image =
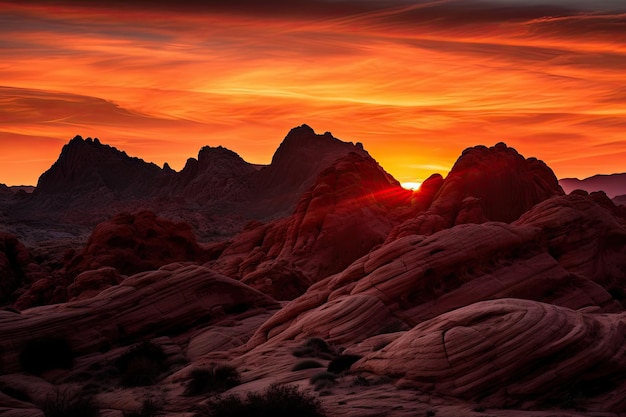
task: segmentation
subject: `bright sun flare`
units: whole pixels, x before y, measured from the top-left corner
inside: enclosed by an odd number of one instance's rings
[[[422,183],[420,182],[404,182],[400,184],[403,188],[411,190],[418,190],[420,187]]]

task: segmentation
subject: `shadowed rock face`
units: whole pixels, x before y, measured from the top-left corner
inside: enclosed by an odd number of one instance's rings
[[[240,201],[249,199],[251,185],[247,177],[256,172],[255,168],[241,158],[238,154],[220,146],[216,147],[205,146],[201,149],[198,155],[198,159],[189,159],[181,172],[171,176],[170,183],[159,192],[163,195],[181,195],[190,200],[199,202],[215,200],[234,201]]]
[[[552,170],[541,161],[534,158],[526,159],[501,142],[493,147],[478,146],[466,149],[457,161],[439,189],[432,203],[426,212],[419,214],[413,219],[400,226],[390,235],[389,240],[414,233],[421,234],[429,234],[454,225],[469,223],[483,223],[487,221],[498,221],[510,223],[536,204],[553,196],[564,194]]]
[[[47,274],[35,261],[29,250],[13,235],[0,232],[0,304],[11,303],[15,295],[15,291],[24,285],[40,278],[44,278]]]
[[[300,199],[293,214],[287,218],[253,228],[239,235],[214,263],[213,268],[229,276],[237,278],[280,299],[290,299],[302,293],[310,284],[339,271],[383,241],[393,226],[406,214],[402,209],[411,207],[413,193],[405,190],[370,157],[352,152],[321,173],[316,182]]]
[[[68,263],[66,268],[68,275],[72,275],[106,266],[115,267],[121,274],[128,275],[143,271],[158,269],[160,266],[179,261],[202,261],[203,254],[189,225],[182,223],[176,223],[157,217],[154,213],[147,211],[142,211],[135,214],[120,214],[107,221],[100,224],[95,228],[84,249]]]
[[[126,153],[109,146],[101,144],[99,140],[89,138],[85,140],[81,136],[77,136],[64,146],[58,159],[53,166],[40,177],[34,196],[40,203],[51,207],[67,205],[73,203],[83,206],[100,202],[107,202],[113,197],[122,198],[139,198],[150,194],[154,192],[163,172],[158,166],[145,162],[141,159],[129,157]],[[83,193],[83,200],[76,198]],[[58,196],[69,195],[65,199]]]
[[[145,210],[134,214],[120,214],[96,226],[86,245],[79,253],[64,260],[65,266],[51,275],[36,281],[24,291],[14,305],[18,310],[44,304],[64,302],[71,298],[83,298],[94,295],[112,285],[117,285],[125,276],[144,271],[155,270],[164,265],[179,261],[204,261],[205,254],[198,244],[190,226],[184,223],[176,223],[158,217],[153,213]]]
[[[262,200],[278,200],[283,206],[292,207],[313,184],[320,173],[338,159],[352,152],[364,156],[369,156],[360,143],[355,144],[338,140],[329,132],[322,134],[316,134],[312,128],[307,125],[302,125],[291,130],[287,135],[273,156],[271,164],[261,169],[255,179],[255,185],[256,196]],[[275,205],[268,201],[266,204]]]

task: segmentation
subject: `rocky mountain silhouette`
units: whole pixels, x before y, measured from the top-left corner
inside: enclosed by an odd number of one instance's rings
[[[64,146],[58,159],[52,167],[41,176],[33,196],[12,210],[23,218],[47,218],[72,223],[80,223],[92,226],[119,212],[147,209],[167,218],[188,221],[197,233],[207,236],[230,234],[240,229],[248,220],[274,218],[288,214],[293,210],[298,199],[313,183],[321,171],[337,159],[351,152],[368,155],[361,145],[344,142],[335,138],[328,132],[319,136],[306,124],[290,131],[277,150],[270,165],[261,168],[247,162],[234,152],[223,147],[203,147],[196,158],[190,158],[180,172],[173,171],[167,164],[162,168],[127,154],[96,139],[76,137]],[[208,225],[223,215],[230,218],[222,221],[223,228],[216,230]]]
[[[95,396],[95,405],[114,416],[137,410],[157,393],[166,415],[192,415],[218,391],[191,396],[187,387],[196,386],[201,370],[227,365],[236,368],[238,385],[221,395],[255,393],[275,384],[294,384],[319,400],[327,416],[456,416],[470,413],[519,417],[545,415],[579,416],[583,414],[614,415],[626,413],[626,211],[602,192],[564,192],[550,168],[538,159],[525,157],[503,143],[466,149],[445,178],[435,173],[416,192],[406,190],[360,147],[313,131],[306,125],[291,130],[268,167],[254,167],[228,149],[206,147],[180,172],[127,161],[117,150],[104,150],[114,160],[136,165],[137,175],[156,172],[157,185],[125,184],[84,168],[92,180],[118,201],[107,208],[136,208],[109,217],[63,255],[49,242],[63,239],[62,229],[54,228],[40,246],[29,248],[21,240],[36,241],[29,231],[52,224],[22,221],[4,209],[8,225],[17,233],[0,233],[0,294],[5,309],[0,310],[0,408],[15,416],[42,416],[38,404],[65,391]],[[125,386],[116,362],[147,344],[163,363],[155,364],[151,356],[137,358],[136,373],[155,375],[143,388]],[[212,243],[199,243],[194,232],[202,222],[222,228],[229,210],[243,218],[247,206],[251,211],[242,230]],[[60,163],[52,171],[72,189],[75,176]],[[49,184],[38,192],[47,197],[64,194]],[[101,143],[83,141],[75,145],[100,152]],[[78,195],[74,208],[95,202]],[[55,355],[69,355],[71,361],[55,362]],[[151,205],[170,217],[144,209]]]
[[[609,198],[626,195],[626,173],[619,173],[621,174],[601,175],[595,175],[581,180],[577,178],[564,178],[559,180],[560,185],[561,185],[567,194],[577,189],[580,189],[589,192],[602,191],[606,193]]]
[[[126,153],[115,148],[101,143],[98,139],[84,138],[77,136],[64,146],[58,159],[49,170],[42,174],[33,195],[39,206],[50,210],[75,206],[87,208],[92,205],[105,204],[113,200],[142,198],[154,194],[164,173],[159,167],[138,158],[129,157]]]

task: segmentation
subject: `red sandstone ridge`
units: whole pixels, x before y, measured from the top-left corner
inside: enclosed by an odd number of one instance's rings
[[[393,226],[402,220],[413,203],[411,192],[404,189],[370,157],[351,152],[321,173],[316,182],[300,199],[293,214],[287,218],[266,224],[260,224],[238,235],[212,266],[215,269],[281,299],[291,298],[302,293],[310,284],[339,271],[383,241]]]
[[[0,305],[7,304],[13,301],[15,297],[19,294],[19,289],[24,285],[32,282],[40,278],[45,278],[46,272],[38,265],[28,249],[13,235],[0,232]]]
[[[107,266],[115,267],[121,274],[128,275],[143,271],[158,269],[160,266],[179,261],[202,261],[203,253],[190,227],[184,223],[175,223],[157,216],[153,213],[146,210],[133,214],[122,213],[96,226],[84,249],[67,264],[67,273],[70,275]]]
[[[96,226],[84,248],[77,254],[65,260],[64,268],[44,278],[37,280],[27,287],[13,305],[20,310],[30,307],[92,296],[109,287],[120,283],[125,276],[144,271],[155,270],[164,265],[180,261],[205,261],[205,253],[198,243],[189,225],[182,223],[175,223],[159,217],[148,211],[142,211],[134,214],[122,213]]]
[[[390,239],[414,233],[427,234],[458,224],[492,221],[512,222],[536,204],[553,196],[564,194],[552,170],[543,162],[534,158],[524,159],[515,149],[508,147],[503,143],[499,143],[492,147],[478,146],[466,149],[457,161],[439,189],[431,205],[426,212],[418,215],[401,226],[390,235]]]

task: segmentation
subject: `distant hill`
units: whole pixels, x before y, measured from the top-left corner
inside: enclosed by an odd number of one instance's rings
[[[575,178],[566,178],[559,180],[559,184],[568,195],[572,190],[581,189],[589,192],[598,191],[603,191],[611,198],[622,195],[626,195],[626,173],[616,173],[618,174],[604,175],[596,175],[582,180]]]

